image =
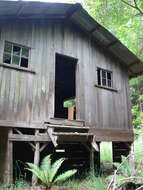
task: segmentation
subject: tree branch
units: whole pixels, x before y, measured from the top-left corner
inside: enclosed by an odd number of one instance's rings
[[[127,2],[128,1],[122,0],[121,0],[123,3],[139,11],[142,16],[143,16],[143,10],[140,9],[137,4],[136,0],[134,0],[134,5]]]

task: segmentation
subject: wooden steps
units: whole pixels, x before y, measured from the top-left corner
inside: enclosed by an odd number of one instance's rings
[[[86,142],[93,138],[93,134],[88,132],[90,128],[85,126],[85,122],[84,121],[76,120],[59,119],[55,118],[51,118],[48,122],[47,120],[44,124],[46,128],[47,126],[47,130],[52,142],[56,148],[59,145],[57,144],[61,144],[64,142]]]
[[[80,171],[89,167],[94,168],[94,162],[95,162],[94,158],[99,158],[98,146],[95,141],[94,134],[90,132],[89,131],[90,127],[86,126],[84,121],[77,121],[75,120],[73,121],[65,119],[58,119],[53,118],[44,123],[44,127],[46,127],[48,133],[55,148],[54,149],[54,153],[52,153],[52,156],[55,160],[62,157],[68,158],[65,160],[63,167],[70,169],[76,168]]]

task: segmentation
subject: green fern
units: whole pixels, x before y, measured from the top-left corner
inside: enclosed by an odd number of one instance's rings
[[[77,171],[76,169],[70,170],[67,171],[57,176],[57,173],[62,164],[65,160],[65,158],[61,158],[56,161],[52,164],[51,161],[51,155],[48,155],[43,159],[40,167],[38,167],[35,165],[31,163],[27,163],[28,168],[25,168],[35,174],[37,177],[42,183],[42,184],[47,187],[45,188],[49,188],[53,185],[60,182],[64,181],[76,173]]]
[[[69,170],[63,173],[56,177],[54,181],[56,182],[54,183],[57,183],[67,180],[68,178],[76,173],[76,171],[74,168],[73,170]]]

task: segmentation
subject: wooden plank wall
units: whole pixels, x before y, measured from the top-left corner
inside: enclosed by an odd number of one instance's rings
[[[129,88],[128,84],[129,80],[126,70],[118,63],[118,61],[109,56],[96,46],[90,37],[88,37],[79,30],[72,26],[61,22],[37,21],[30,22],[18,21],[10,23],[1,24],[0,51],[0,62],[2,62],[3,49],[5,40],[31,47],[31,52],[30,67],[36,71],[36,74],[18,71],[11,69],[0,67],[0,120],[4,120],[17,122],[34,123],[42,122],[50,117],[54,117],[54,92],[55,70],[55,52],[78,58],[76,84],[77,106],[77,118],[86,121],[86,124],[97,128],[116,129],[127,130],[131,128],[130,108],[129,93]],[[99,67],[113,71],[113,85],[119,92],[115,92],[95,87],[94,86],[97,82],[96,70]]]

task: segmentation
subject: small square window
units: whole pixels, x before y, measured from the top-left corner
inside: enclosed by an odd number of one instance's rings
[[[28,68],[29,56],[29,50],[30,52],[29,48],[14,44],[15,43],[5,42],[4,51],[3,57],[3,61],[4,63],[18,65],[18,66]]]
[[[112,82],[112,72],[110,71],[99,68],[97,68],[97,79],[98,85],[103,86],[105,86],[111,88],[113,87]]]

